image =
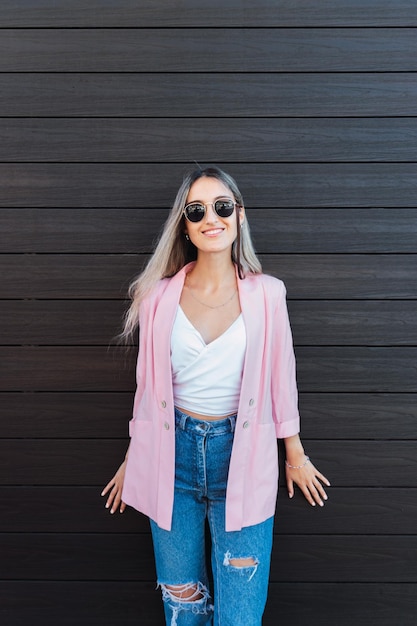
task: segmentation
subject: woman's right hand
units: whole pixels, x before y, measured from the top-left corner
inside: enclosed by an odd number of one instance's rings
[[[126,464],[127,460],[125,459],[113,477],[102,491],[101,496],[109,495],[108,496],[105,506],[108,510],[110,507],[110,512],[111,514],[115,513],[118,508],[121,514],[125,510],[126,504],[122,500],[122,492],[124,480]]]

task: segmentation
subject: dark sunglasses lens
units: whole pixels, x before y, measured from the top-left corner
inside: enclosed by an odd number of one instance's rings
[[[200,204],[189,204],[185,209],[185,213],[188,220],[192,222],[198,222],[202,220],[204,216],[205,212],[205,207]]]
[[[226,199],[224,200],[219,200],[215,202],[215,210],[217,214],[221,217],[225,218],[231,216],[234,210],[234,202],[231,200]]]

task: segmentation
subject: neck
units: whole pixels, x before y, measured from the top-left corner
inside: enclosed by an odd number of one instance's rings
[[[203,255],[199,254],[197,261],[191,272],[193,280],[198,281],[202,285],[210,286],[215,288],[231,282],[235,280],[235,266],[230,257],[226,258],[221,255]]]

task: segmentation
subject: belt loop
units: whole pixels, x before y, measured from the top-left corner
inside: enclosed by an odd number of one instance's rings
[[[236,420],[236,416],[232,416],[228,418],[230,423],[231,431],[231,433],[234,433],[235,429]]]

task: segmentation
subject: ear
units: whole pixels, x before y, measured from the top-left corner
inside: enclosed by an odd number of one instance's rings
[[[239,220],[240,226],[242,226],[245,220],[245,211],[244,206],[239,206]]]

